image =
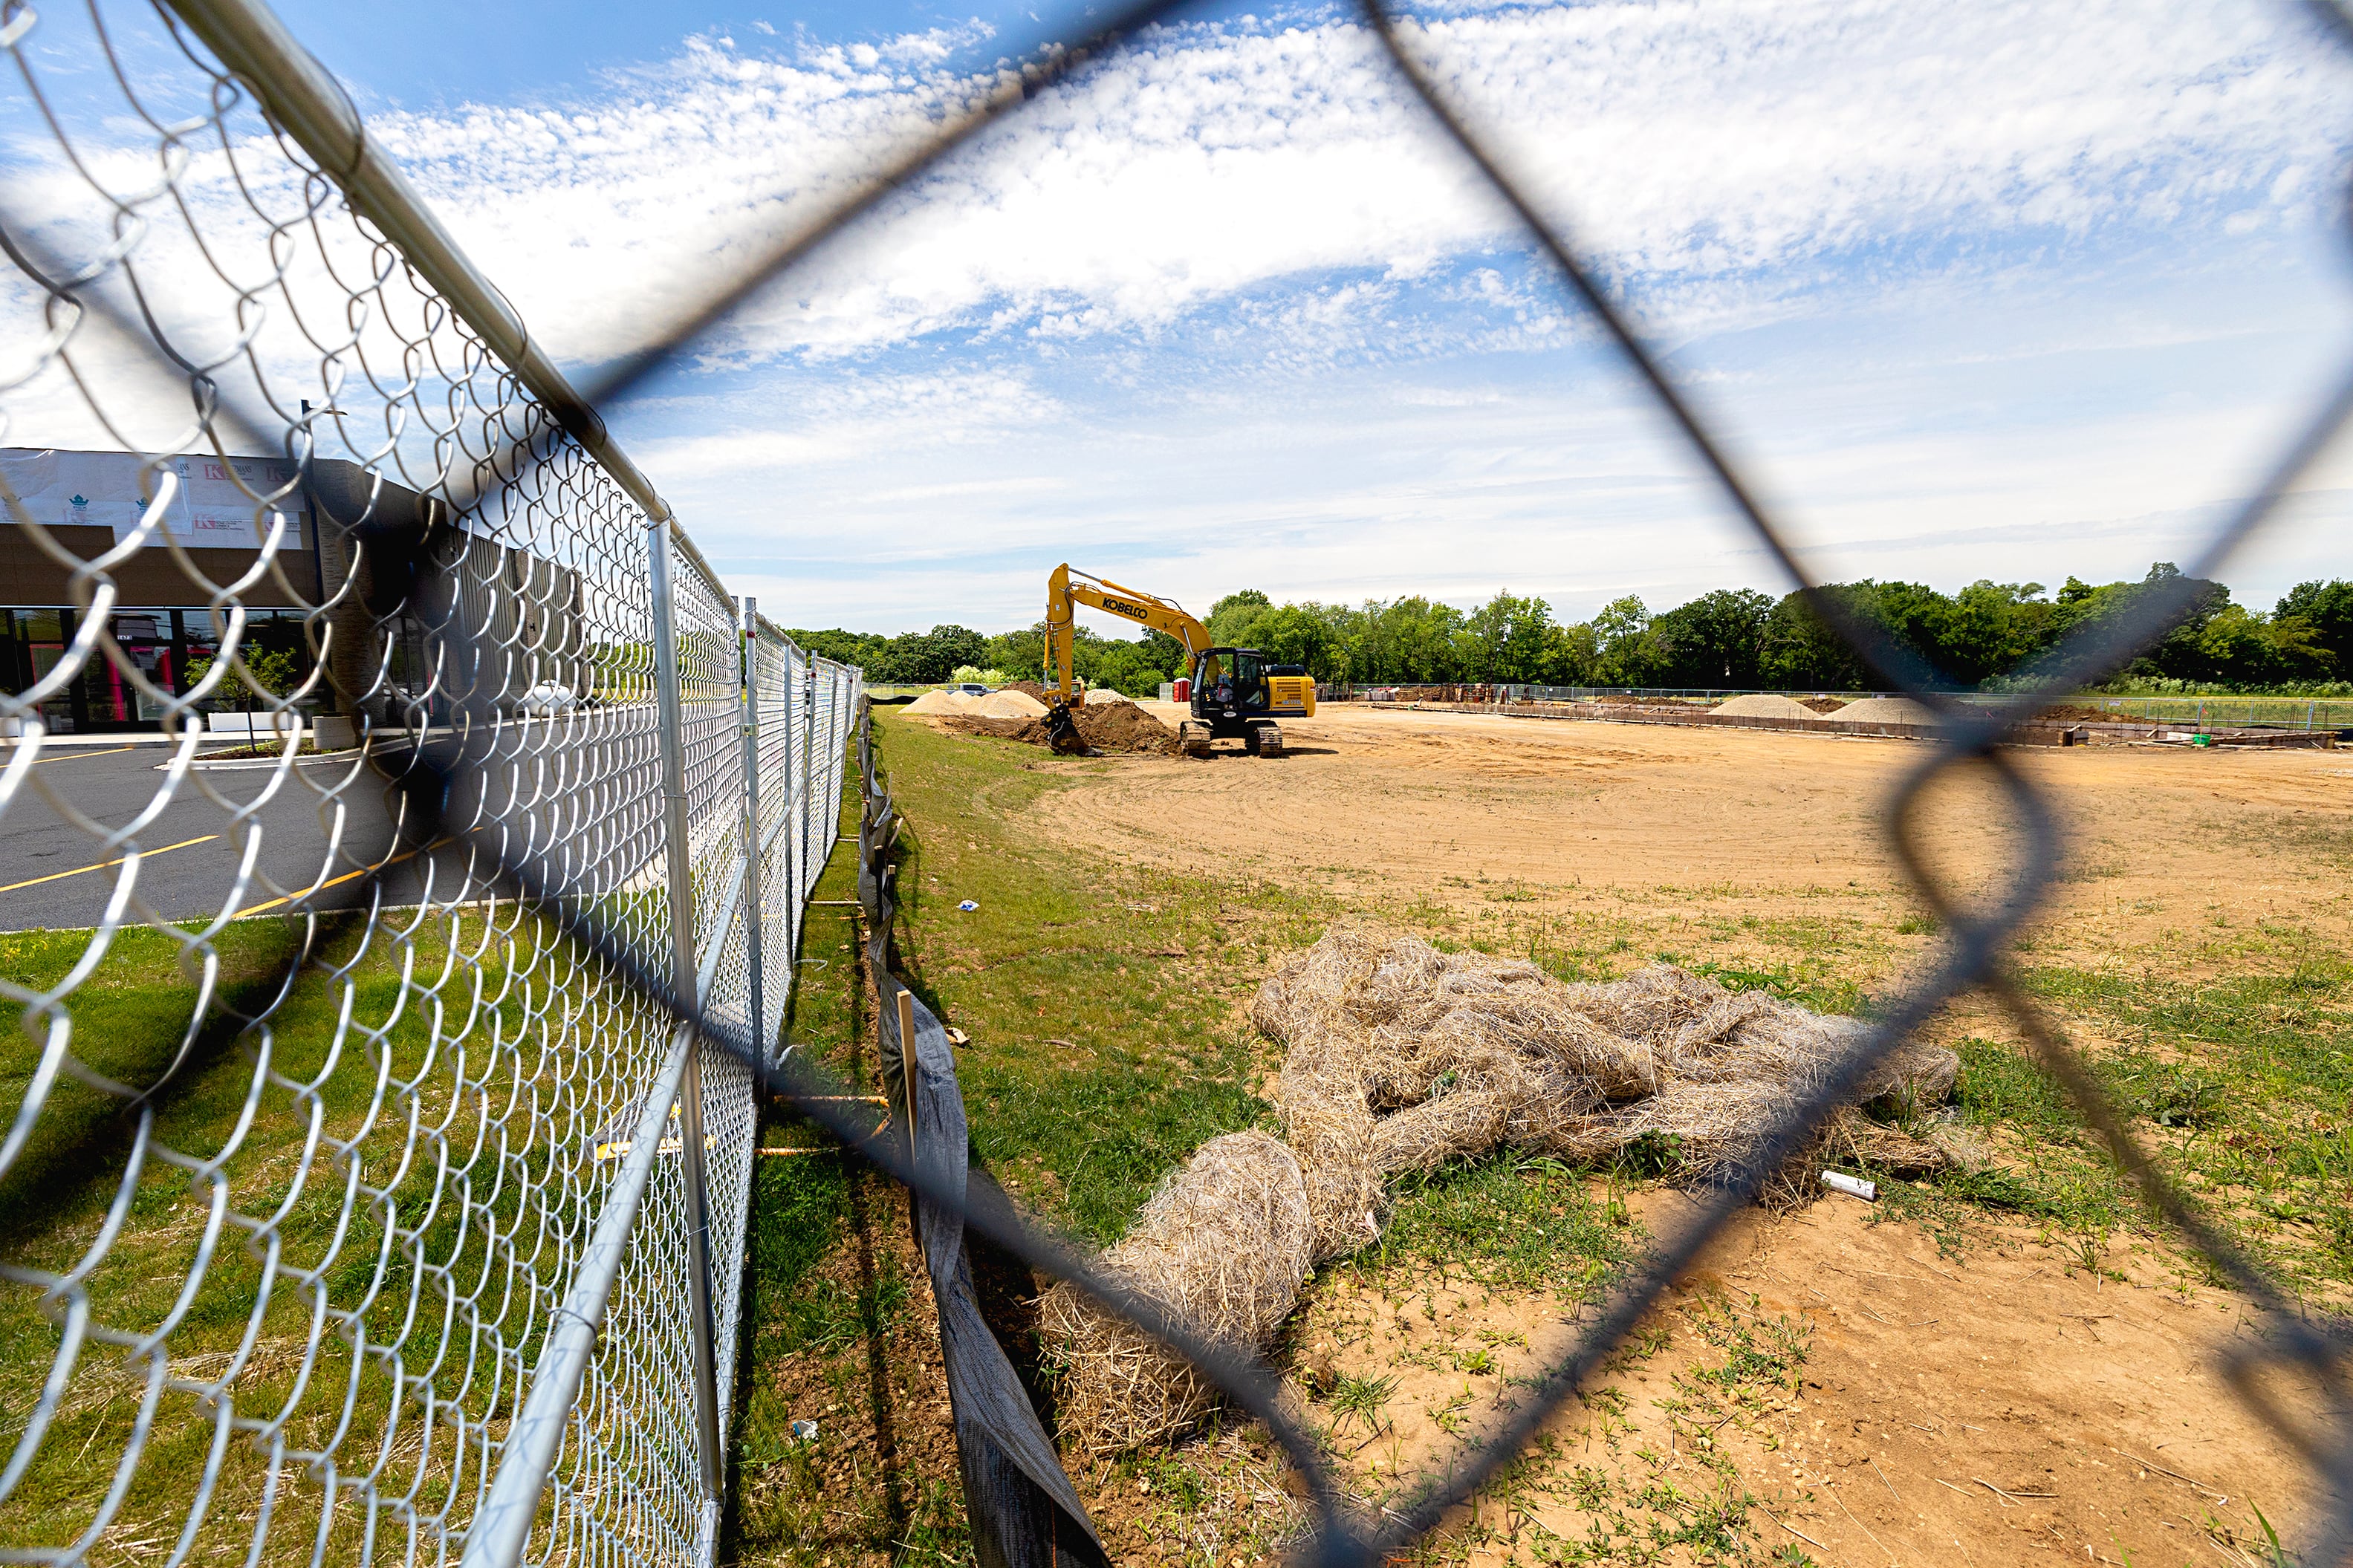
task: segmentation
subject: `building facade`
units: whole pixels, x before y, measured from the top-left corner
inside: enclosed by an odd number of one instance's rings
[[[148,471],[134,454],[0,447],[6,526],[0,526],[0,686],[19,696],[44,681],[89,627],[96,581],[75,574],[135,536],[167,470],[175,479],[157,531],[135,552],[103,567],[117,590],[105,629],[125,660],[157,688],[183,696],[203,679],[241,609],[243,658],[257,679],[280,697],[298,691],[325,659],[330,679],[315,682],[305,707],[327,716],[370,705],[383,722],[434,721],[470,699],[509,700],[539,683],[581,686],[581,586],[575,570],[448,525],[448,509],[346,462],[318,460],[305,483],[282,458],[178,458]],[[119,732],[159,729],[164,707],[106,656],[84,660],[81,674],[40,701],[43,724],[53,733]],[[207,723],[227,729],[268,702],[234,678],[215,688]],[[474,632],[467,643],[446,645],[430,628],[454,620]],[[435,571],[459,590],[434,589]]]

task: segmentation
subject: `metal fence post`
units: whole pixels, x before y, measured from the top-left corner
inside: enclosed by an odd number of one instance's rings
[[[670,530],[665,519],[648,525],[648,548],[669,901],[673,951],[673,986],[681,1004],[699,1007],[694,923],[696,910],[689,828],[681,667],[685,654],[677,627]],[[705,1503],[713,1507],[722,1494],[723,1472],[719,1441],[713,1305],[701,1072],[702,1041],[690,1050],[679,1096],[681,1163],[685,1190],[689,1284],[695,1371],[695,1415]]]
[[[796,897],[805,899],[812,892],[816,880],[813,867],[813,825],[816,815],[813,796],[817,674],[815,658],[810,657],[804,668],[802,780],[799,792],[801,817],[798,836],[801,847],[799,887],[796,889]]]
[[[746,860],[744,899],[750,1011],[758,1060],[763,1069],[771,1064],[772,1041],[765,1010],[764,960],[765,913],[759,788],[758,621],[755,597],[746,596],[741,601],[742,632],[739,641],[743,709],[742,732],[744,783],[744,841]]]

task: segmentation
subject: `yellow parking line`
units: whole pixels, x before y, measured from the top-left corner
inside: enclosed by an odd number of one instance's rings
[[[125,745],[87,752],[74,752],[40,759],[27,765],[38,766],[68,761],[83,760],[89,757],[113,754],[140,749],[134,746]]]
[[[233,918],[240,919],[264,912],[290,901],[293,897],[307,897],[311,892],[322,890],[381,870],[412,858],[420,851],[413,849],[377,864],[343,874],[321,884],[314,889],[305,889],[302,894],[287,896],[270,900],[238,911]]]
[[[116,859],[28,879],[0,887],[0,894],[121,865],[131,857],[126,856]],[[221,836],[213,834],[142,852],[142,858],[149,858],[175,849],[211,841]]]

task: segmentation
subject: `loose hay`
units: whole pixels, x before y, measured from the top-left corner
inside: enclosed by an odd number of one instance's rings
[[[1252,999],[1252,1022],[1288,1050],[1272,1091],[1288,1149],[1258,1133],[1216,1139],[1163,1186],[1105,1263],[1218,1340],[1263,1349],[1288,1313],[1307,1268],[1377,1242],[1388,1215],[1388,1179],[1509,1146],[1577,1160],[1607,1159],[1645,1139],[1689,1181],[1725,1182],[1747,1167],[1766,1130],[1820,1087],[1862,1026],[1660,964],[1609,984],[1566,984],[1524,961],[1441,952],[1419,940],[1343,926],[1279,969]],[[1214,1394],[1154,1343],[1060,1287],[1047,1296],[1043,1323],[1066,1360],[1064,1424],[1090,1450],[1121,1449],[1177,1431],[1209,1408]],[[1980,1159],[1957,1134],[1914,1135],[1842,1108],[1812,1145],[1769,1176],[1768,1197],[1797,1202],[1813,1190],[1806,1176],[1824,1157],[1848,1156],[1913,1174]],[[1957,1077],[1958,1058],[1940,1047],[1906,1042],[1871,1066],[1855,1100],[1916,1110],[1944,1100]]]
[[[1312,1229],[1301,1163],[1284,1144],[1261,1132],[1241,1132],[1213,1139],[1161,1184],[1124,1238],[1099,1260],[1106,1272],[1189,1321],[1206,1337],[1248,1353],[1265,1344],[1292,1310],[1306,1271]],[[1070,1366],[1061,1409],[1063,1422],[1092,1451],[1125,1448],[1178,1431],[1205,1413],[1216,1400],[1216,1391],[1145,1333],[1100,1310],[1072,1287],[1062,1283],[1040,1300],[1040,1325]]]

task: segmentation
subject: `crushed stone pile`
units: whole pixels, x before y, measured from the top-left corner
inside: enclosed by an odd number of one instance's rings
[[[1236,1348],[1263,1349],[1290,1310],[1307,1269],[1377,1242],[1388,1219],[1389,1179],[1505,1146],[1576,1160],[1602,1160],[1645,1138],[1692,1183],[1725,1182],[1746,1167],[1768,1127],[1819,1086],[1863,1026],[1661,964],[1610,984],[1566,984],[1524,961],[1441,952],[1418,939],[1343,925],[1276,972],[1252,1001],[1252,1022],[1288,1050],[1273,1090],[1283,1142],[1245,1133],[1212,1141],[1167,1180],[1104,1264],[1133,1286]],[[1064,1427],[1089,1451],[1115,1452],[1169,1435],[1207,1413],[1216,1396],[1177,1361],[1063,1285],[1041,1300],[1041,1321],[1065,1365]],[[1847,1109],[1836,1113],[1820,1140],[1776,1172],[1767,1195],[1790,1203],[1812,1192],[1802,1176],[1841,1153],[1915,1174],[1981,1159],[1954,1132],[1917,1136]],[[1957,1058],[1941,1047],[1908,1042],[1872,1065],[1853,1099],[1876,1110],[1917,1111],[1947,1097],[1957,1077]]]
[[[1100,752],[1175,755],[1179,749],[1176,732],[1134,704],[1123,699],[1114,703],[1072,707],[1072,719],[1091,748]],[[943,726],[969,733],[985,734],[1044,747],[1050,742],[1043,718],[997,719],[968,713],[945,719]]]
[[[1813,710],[1796,700],[1782,695],[1757,693],[1733,698],[1710,710],[1714,713],[1735,716],[1810,720],[1819,717]]]
[[[1837,721],[1931,725],[1940,722],[1937,714],[1926,705],[1909,698],[1893,697],[1870,697],[1847,703],[1826,716]]]
[[[1023,691],[1008,688],[999,689],[978,700],[969,711],[979,717],[1017,719],[1041,716],[1050,710],[1047,703]]]
[[[1083,694],[1083,701],[1089,705],[1109,705],[1131,700],[1123,694],[1108,688],[1092,688]]]
[[[936,716],[968,713],[973,710],[976,700],[970,694],[937,689],[925,692],[902,710],[905,714],[920,716]]]

